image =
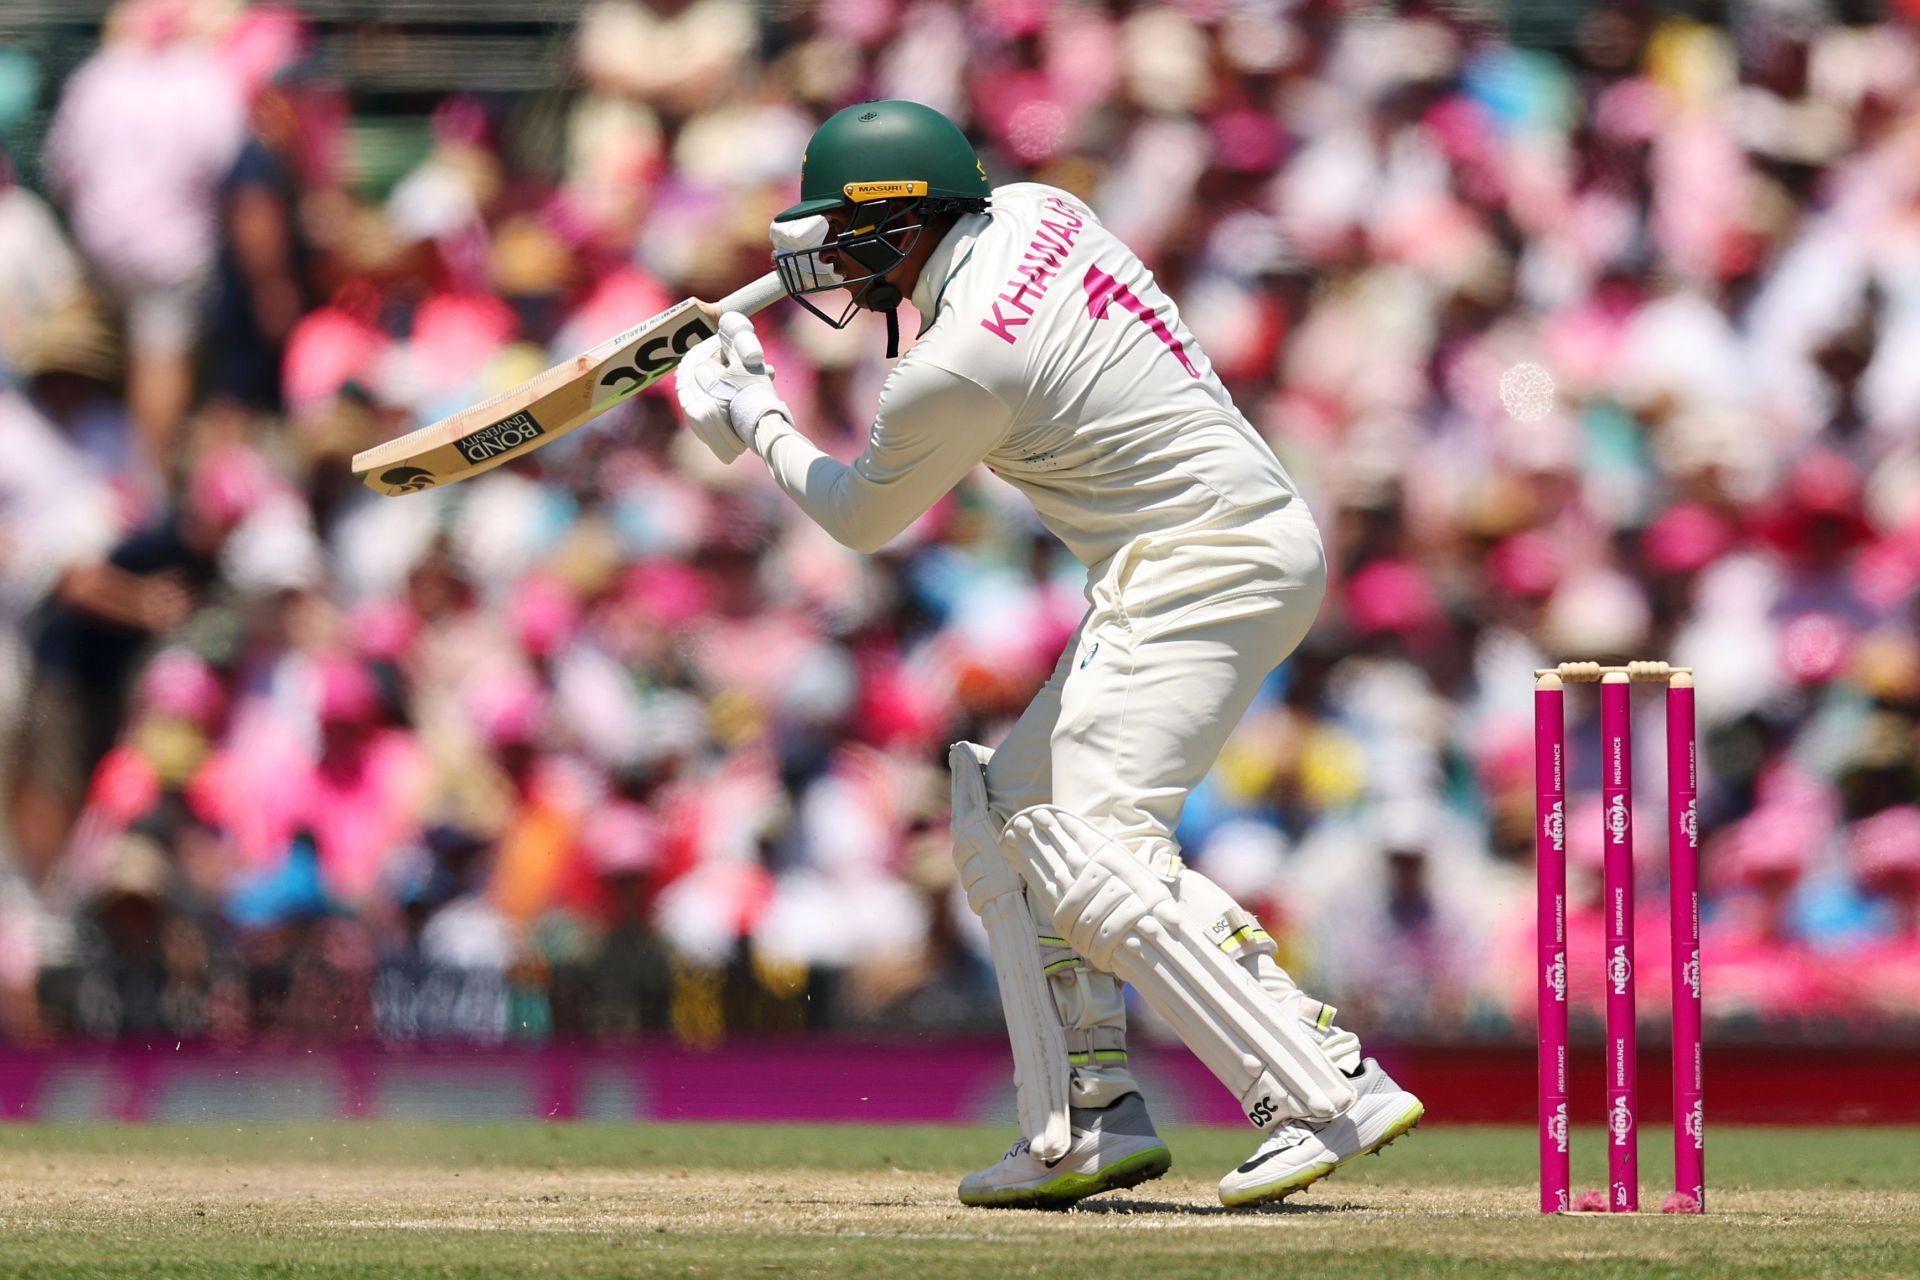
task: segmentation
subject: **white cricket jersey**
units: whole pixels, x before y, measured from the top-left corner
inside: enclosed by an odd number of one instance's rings
[[[1076,197],[1046,185],[1023,183],[995,189],[990,214],[966,216],[947,236],[923,272],[912,301],[933,322],[888,376],[866,448],[850,467],[828,458],[783,420],[767,419],[755,441],[778,482],[826,531],[856,550],[874,550],[896,535],[981,462],[1026,494],[1045,526],[1095,573],[1119,548],[1141,535],[1239,522],[1298,502],[1292,480],[1231,399],[1169,299],[1146,268]]]

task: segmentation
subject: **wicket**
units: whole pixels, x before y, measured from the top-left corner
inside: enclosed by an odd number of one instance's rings
[[[1566,744],[1564,684],[1601,684],[1604,936],[1606,1125],[1609,1162],[1608,1211],[1629,1212],[1639,1209],[1631,766],[1631,685],[1637,681],[1666,684],[1675,1165],[1676,1191],[1691,1195],[1696,1209],[1705,1209],[1700,938],[1697,808],[1697,758],[1692,671],[1660,662],[1633,662],[1620,666],[1570,662],[1535,672],[1540,1212],[1567,1212],[1571,1207],[1566,870]]]

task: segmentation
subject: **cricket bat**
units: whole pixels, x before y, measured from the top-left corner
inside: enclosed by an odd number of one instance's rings
[[[719,317],[730,310],[752,315],[786,295],[777,273],[769,273],[714,303],[689,298],[528,381],[437,422],[356,454],[351,465],[357,478],[382,495],[398,496],[464,480],[546,445],[642,391],[673,370],[691,347],[716,332]]]

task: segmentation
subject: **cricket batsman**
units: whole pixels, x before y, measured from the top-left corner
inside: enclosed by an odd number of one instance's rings
[[[1128,1065],[1123,984],[1129,985],[1231,1092],[1264,1140],[1219,1186],[1231,1207],[1281,1199],[1412,1129],[1424,1111],[1275,961],[1275,945],[1251,913],[1182,860],[1174,835],[1187,796],[1208,770],[1265,678],[1303,639],[1325,594],[1326,567],[1319,533],[1287,473],[1233,402],[1153,274],[1074,195],[1036,183],[992,187],[964,134],[937,111],[906,101],[875,101],[841,110],[816,131],[802,160],[802,200],[773,221],[774,260],[790,295],[837,328],[862,309],[887,315],[890,357],[898,353],[897,305],[910,298],[923,327],[885,383],[864,452],[849,466],[826,456],[796,429],[749,319],[732,313],[680,365],[676,394],[694,432],[726,462],[751,448],[805,513],[844,545],[868,553],[881,548],[981,462],[1027,495],[1041,520],[1087,568],[1087,613],[1048,681],[996,750],[964,742],[952,747],[952,831],[960,879],[988,934],[1013,1052],[1021,1139],[996,1163],[962,1180],[959,1199],[972,1206],[1057,1206],[1160,1176],[1172,1164]],[[814,300],[841,289],[848,297],[831,311]]]

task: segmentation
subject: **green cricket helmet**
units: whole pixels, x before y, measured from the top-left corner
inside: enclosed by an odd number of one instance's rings
[[[802,160],[802,199],[774,217],[775,265],[789,294],[830,325],[842,328],[859,308],[885,312],[889,320],[889,355],[897,350],[896,309],[901,291],[882,279],[911,253],[929,215],[986,210],[991,190],[983,165],[962,130],[938,111],[911,101],[885,100],[857,104],[832,115],[812,136]],[[826,313],[805,295],[850,287],[853,297],[838,318]],[[847,213],[836,228],[823,222],[837,212]],[[857,268],[853,275],[842,272],[839,263]]]
[[[775,218],[782,223],[877,199],[924,198],[983,207],[991,192],[986,174],[971,144],[957,126],[938,111],[911,101],[883,100],[849,106],[826,120],[812,136],[802,160],[802,200]]]

